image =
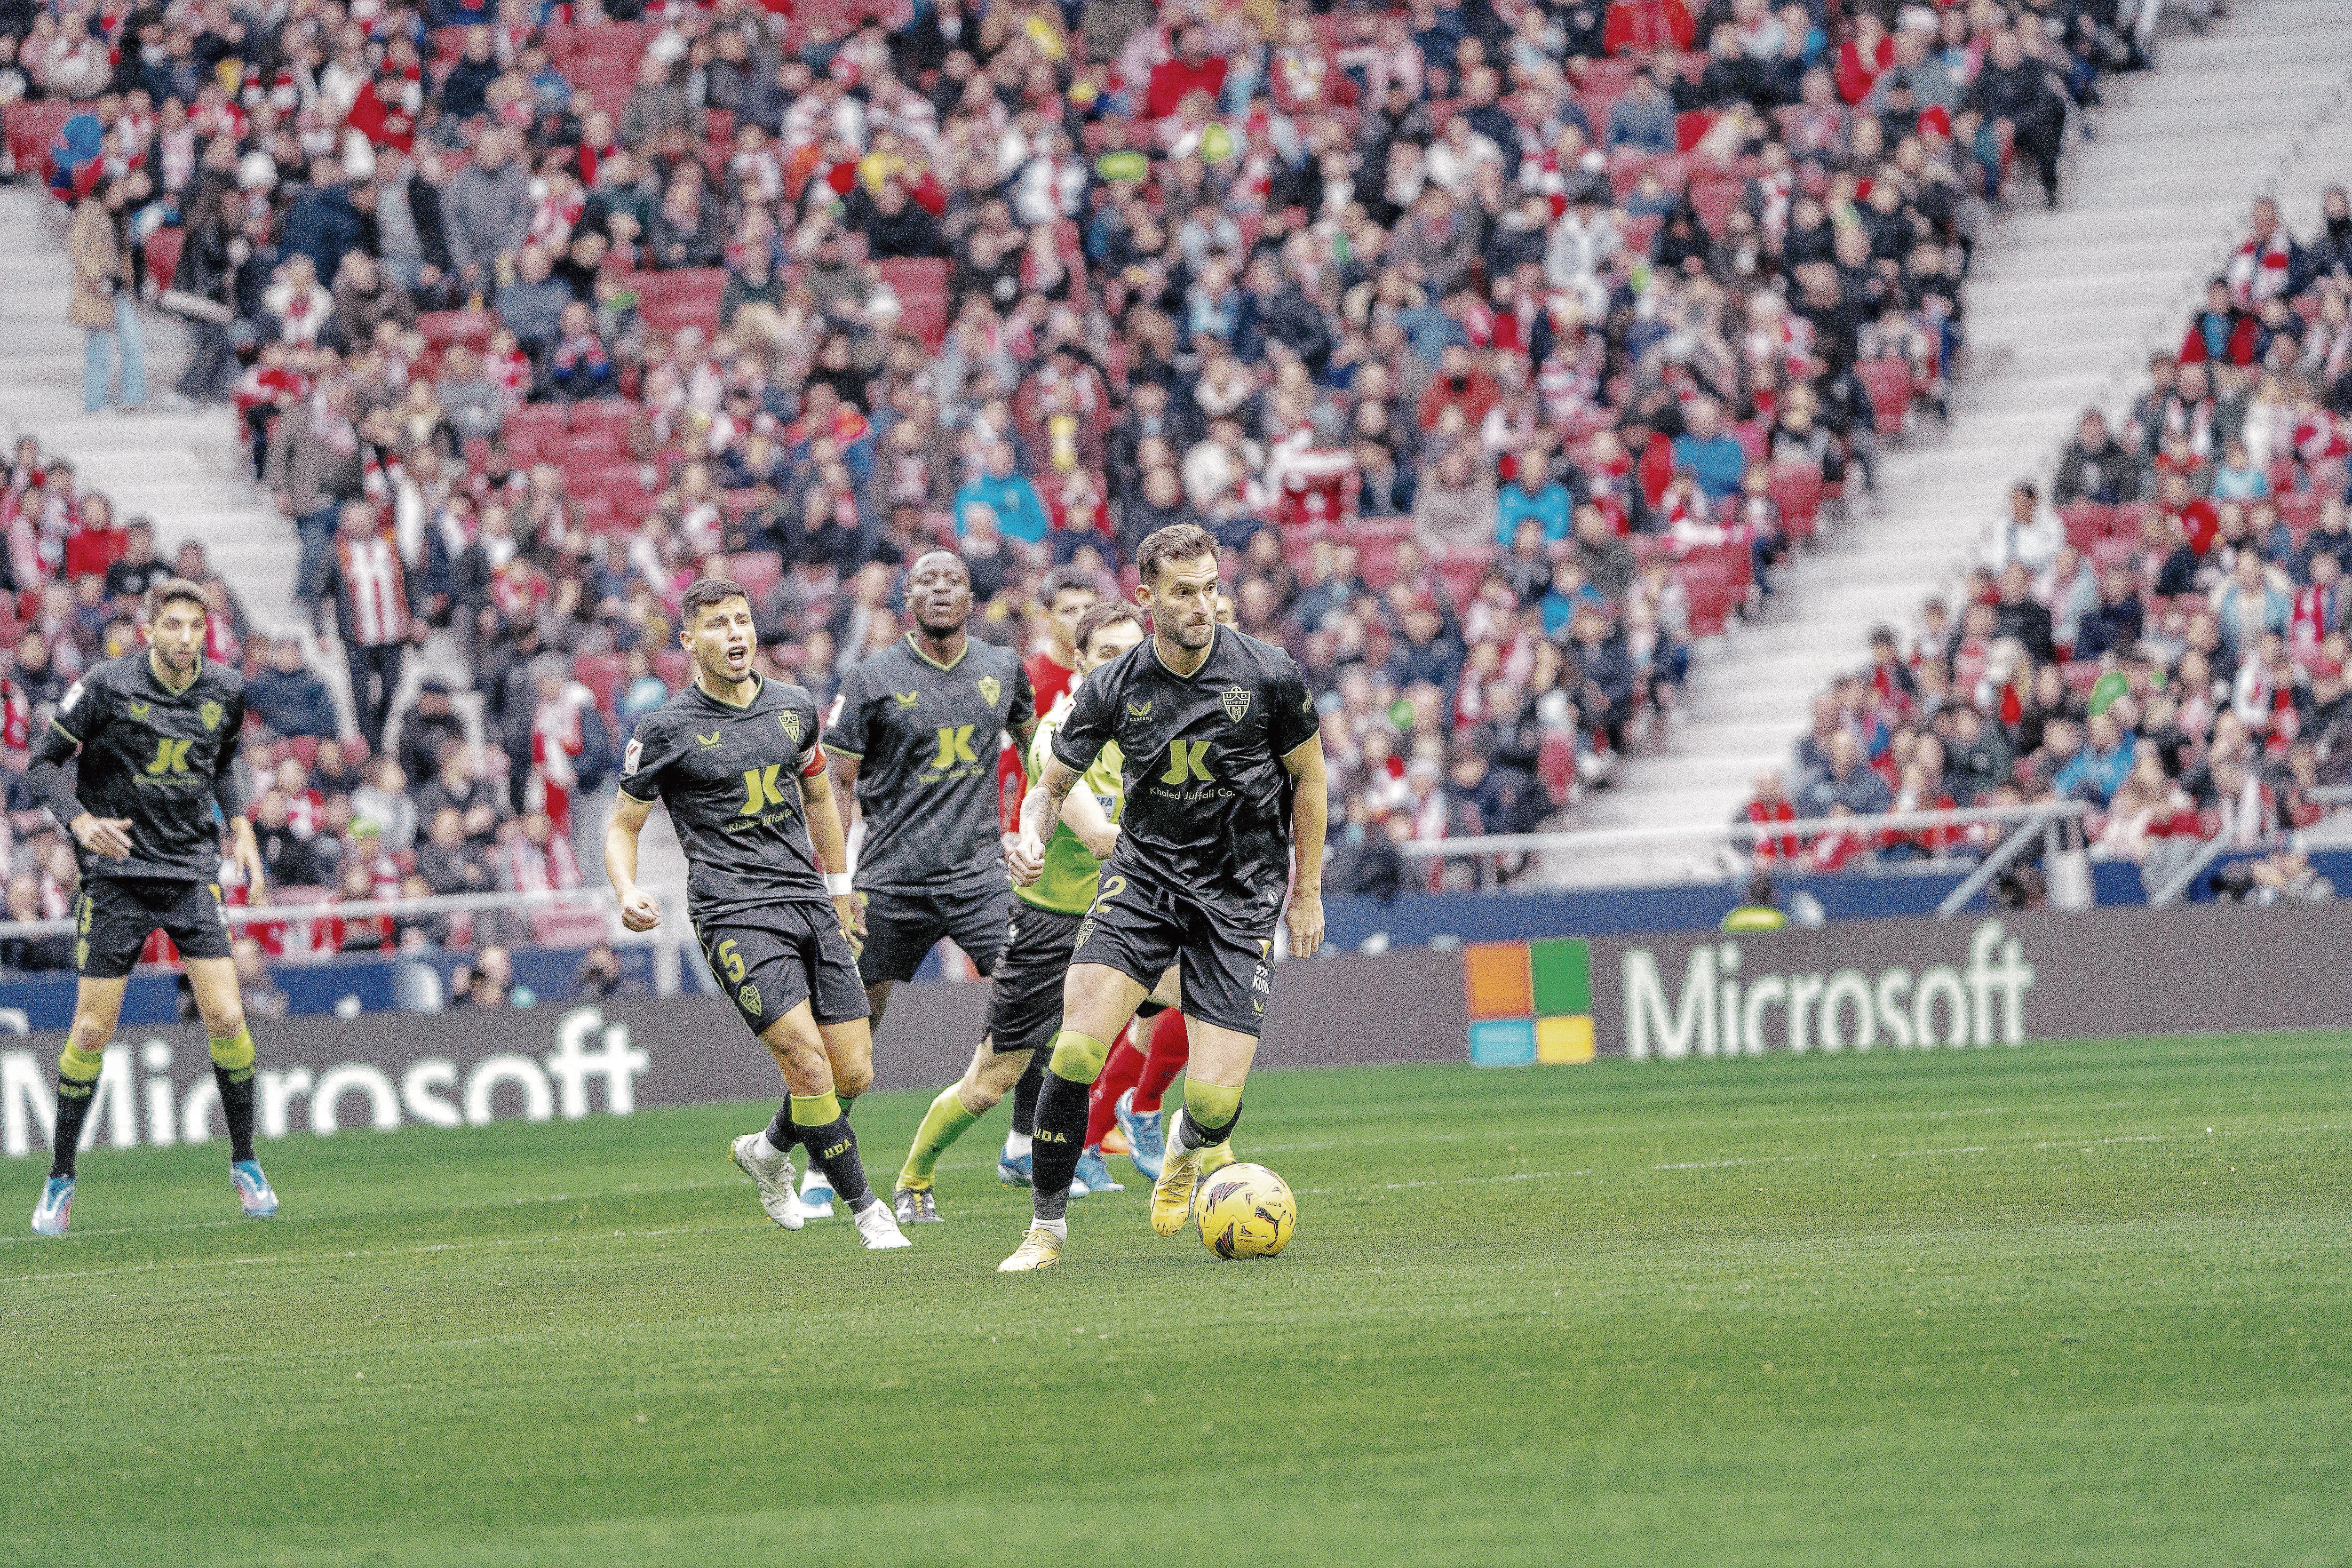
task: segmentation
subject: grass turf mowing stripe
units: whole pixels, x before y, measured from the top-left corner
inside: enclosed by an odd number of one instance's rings
[[[71,1465],[24,1468],[0,1560],[633,1563],[796,1553],[862,1563],[980,1563],[1153,1552],[1171,1533],[1254,1563],[2327,1561],[2342,1554],[2341,1496],[2352,1494],[2352,1266],[2340,1038],[2294,1037],[1477,1073],[1465,1067],[1261,1073],[1240,1152],[1276,1165],[1307,1199],[1292,1252],[1267,1265],[1223,1265],[1144,1229],[1141,1185],[1074,1204],[1069,1263],[1011,1281],[991,1271],[1018,1235],[1027,1195],[992,1182],[987,1125],[941,1173],[946,1226],[921,1227],[914,1254],[864,1256],[841,1221],[782,1234],[722,1164],[725,1139],[767,1114],[753,1105],[668,1110],[620,1120],[290,1140],[264,1151],[288,1211],[266,1226],[200,1217],[230,1204],[215,1148],[89,1152],[74,1239],[0,1248],[13,1365],[0,1427],[24,1455],[71,1452]],[[921,1095],[875,1095],[856,1114],[871,1162],[887,1164],[921,1114]],[[1427,1137],[1400,1135],[1403,1106],[1428,1107]]]

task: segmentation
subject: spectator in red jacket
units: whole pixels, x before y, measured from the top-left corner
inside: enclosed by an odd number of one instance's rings
[[[1228,66],[1226,58],[1210,55],[1203,29],[1196,26],[1185,27],[1180,36],[1177,55],[1153,68],[1146,92],[1145,117],[1159,121],[1173,115],[1183,100],[1192,91],[1206,91],[1213,100],[1223,90]]]

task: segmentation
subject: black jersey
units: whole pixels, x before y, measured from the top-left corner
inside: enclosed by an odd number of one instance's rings
[[[743,709],[722,703],[691,684],[640,720],[625,753],[619,788],[635,801],[666,804],[688,864],[688,916],[698,923],[731,912],[792,901],[831,905],[807,833],[798,780],[825,767],[814,699],[801,687],[769,679]]]
[[[903,890],[961,887],[1003,879],[997,776],[1000,739],[1034,717],[1032,689],[1021,660],[1010,650],[971,638],[955,663],[942,666],[917,649],[911,635],[852,667],[842,681],[824,738],[831,751],[861,759],[856,792],[866,823],[856,875],[860,889]]]
[[[1319,717],[1294,660],[1282,649],[1221,626],[1206,659],[1190,678],[1167,669],[1150,638],[1089,675],[1075,689],[1072,710],[1051,744],[1061,763],[1082,774],[1106,742],[1118,743],[1126,794],[1118,843],[1104,871],[1139,877],[1190,890],[1203,900],[1255,905],[1278,895],[1287,883],[1291,783],[1281,759],[1319,731]]]
[[[175,694],[156,679],[145,651],[93,665],[64,695],[52,722],[79,746],[75,794],[82,807],[97,817],[128,819],[132,854],[122,861],[83,852],[82,874],[86,877],[215,881],[221,872],[218,781],[234,767],[245,712],[244,680],[234,669],[201,658],[193,683]]]

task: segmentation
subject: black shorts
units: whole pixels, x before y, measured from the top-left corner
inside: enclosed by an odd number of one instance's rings
[[[78,972],[85,978],[115,979],[129,976],[152,931],[161,928],[175,945],[183,961],[226,958],[231,955],[231,942],[217,884],[188,879],[86,878],[78,905],[75,956]]]
[[[1242,910],[1201,900],[1185,892],[1120,876],[1105,876],[1102,891],[1080,925],[1071,963],[1097,963],[1117,969],[1148,989],[1155,988],[1171,963],[1179,964],[1183,1016],[1254,1037],[1259,1033],[1270,991],[1271,950],[1281,909],[1279,895],[1255,909]]]
[[[698,937],[713,974],[755,1036],[806,999],[818,1025],[840,1024],[868,1016],[869,1007],[853,953],[832,906],[793,902],[716,916],[696,924]]]
[[[1047,910],[1024,901],[1015,901],[1008,942],[994,974],[987,1026],[992,1048],[998,1053],[1048,1047],[1061,1027],[1064,984],[1083,916]]]
[[[921,962],[942,937],[952,940],[983,976],[992,976],[1004,948],[1012,902],[1010,884],[999,879],[983,884],[919,893],[886,889],[860,890],[865,900],[866,941],[857,966],[866,984],[910,981]]]

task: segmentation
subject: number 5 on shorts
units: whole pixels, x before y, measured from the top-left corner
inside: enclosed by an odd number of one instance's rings
[[[746,967],[743,959],[736,950],[737,944],[735,939],[728,939],[719,943],[714,953],[714,963],[730,984],[740,984],[744,977]]]

